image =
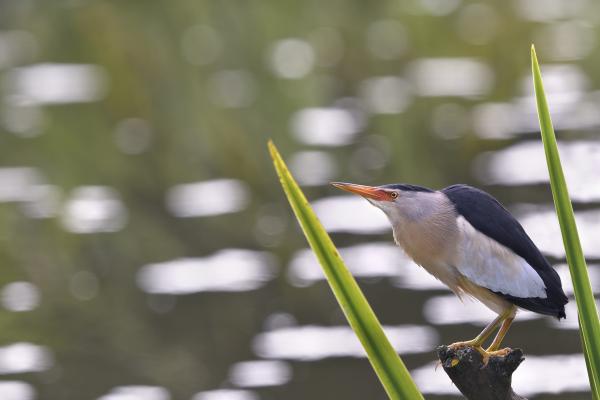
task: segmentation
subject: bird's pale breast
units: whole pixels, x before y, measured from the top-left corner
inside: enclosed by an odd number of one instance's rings
[[[435,212],[425,213],[416,219],[405,219],[394,225],[394,237],[397,244],[402,247],[406,254],[430,273],[445,284],[452,290],[458,293],[458,274],[452,263],[457,257],[456,247],[460,239],[460,234],[456,221],[456,216],[452,205],[444,197],[440,196],[435,207],[430,207]]]

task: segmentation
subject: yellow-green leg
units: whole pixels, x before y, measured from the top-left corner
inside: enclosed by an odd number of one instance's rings
[[[514,318],[515,305],[508,308],[488,325],[484,328],[482,332],[473,339],[468,341],[454,343],[448,346],[452,349],[455,350],[466,347],[472,347],[478,351],[483,356],[484,366],[488,361],[490,356],[495,355],[503,355],[499,353],[507,353],[503,350],[499,352],[497,350],[506,334]],[[498,333],[489,348],[485,351],[482,347],[483,343],[487,340],[500,324],[502,324]]]
[[[448,346],[453,349],[468,347],[481,348],[483,344],[496,329],[500,323],[506,318],[504,313],[500,315],[484,328],[475,338],[471,340],[453,343]]]
[[[496,352],[499,348],[511,325],[515,318],[506,318],[503,322],[496,336],[491,344],[486,351],[489,352]]]

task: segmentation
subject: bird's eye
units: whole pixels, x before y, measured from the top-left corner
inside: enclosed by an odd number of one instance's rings
[[[396,199],[398,197],[398,193],[396,192],[391,192],[390,195],[392,199]]]

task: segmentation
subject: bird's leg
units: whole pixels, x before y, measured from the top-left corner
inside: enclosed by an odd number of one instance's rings
[[[497,350],[506,334],[514,318],[515,306],[511,306],[505,310],[495,319],[474,339],[467,341],[454,343],[448,346],[450,348],[454,350],[466,347],[472,347],[482,355],[483,361],[483,365],[487,365],[488,361],[491,356],[501,356],[506,354],[507,349]],[[501,322],[502,324],[498,333],[489,348],[485,350],[482,348],[482,344],[486,341]]]
[[[466,341],[451,343],[448,347],[455,350],[466,347],[472,347],[478,350],[484,351],[482,345],[485,341],[493,332],[506,317],[504,313],[500,315],[484,328],[482,332],[477,335],[474,339]]]
[[[511,306],[505,310],[493,321],[475,338],[469,341],[463,342],[458,342],[450,345],[449,347],[454,350],[468,346],[472,347],[481,354],[483,365],[486,366],[491,356],[503,356],[507,354],[510,349],[506,349],[498,350],[499,347],[514,319],[515,306]],[[482,345],[501,322],[502,324],[490,347],[486,350],[482,349]]]
[[[510,317],[505,319],[502,324],[496,336],[490,346],[486,350],[486,352],[491,353],[499,353],[496,355],[501,355],[507,352],[508,349],[498,350],[514,319],[514,317]]]

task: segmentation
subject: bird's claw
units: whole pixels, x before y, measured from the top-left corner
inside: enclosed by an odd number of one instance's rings
[[[506,347],[508,348],[499,349],[501,350],[490,351],[490,349],[487,349],[486,352],[487,353],[489,357],[504,357],[508,355],[511,351],[513,349]]]
[[[482,357],[483,368],[487,366],[490,359],[490,358],[495,357],[503,357],[507,356],[510,352],[511,350],[510,348],[506,348],[498,350],[491,351],[487,350],[485,350],[482,348],[476,348],[480,353]]]
[[[470,347],[479,352],[482,358],[483,367],[486,367],[491,357],[503,357],[509,354],[511,350],[510,348],[506,348],[498,350],[483,349],[483,347],[476,342],[472,341],[466,341],[464,342],[458,342],[448,345],[448,349],[449,348],[454,351]]]
[[[452,350],[455,351],[466,348],[470,347],[483,350],[480,344],[473,340],[469,340],[469,341],[456,342],[449,345],[447,347]]]

